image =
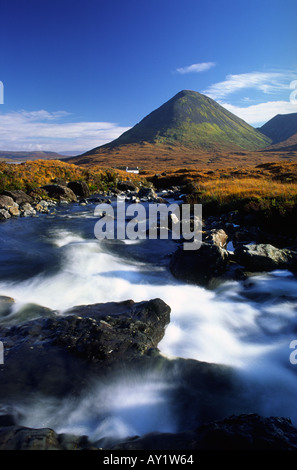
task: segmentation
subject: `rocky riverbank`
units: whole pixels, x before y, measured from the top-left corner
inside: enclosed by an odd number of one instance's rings
[[[297,450],[297,430],[289,419],[277,417],[264,418],[254,413],[241,413],[245,409],[252,409],[252,404],[245,400],[244,386],[231,368],[192,360],[174,359],[168,360],[159,353],[158,345],[170,320],[170,307],[159,299],[136,303],[132,301],[81,306],[74,307],[63,316],[48,312],[35,319],[11,325],[7,323],[0,328],[0,336],[5,346],[4,365],[1,365],[0,450],[98,450],[102,449],[127,450]],[[175,433],[155,432],[140,436],[130,436],[123,440],[106,439],[95,441],[88,436],[59,433],[50,428],[29,428],[19,424],[22,417],[15,403],[26,401],[30,396],[61,399],[77,397],[91,386],[92,380],[104,380],[117,374],[157,370],[162,373],[171,384],[171,396],[169,402],[181,429]],[[228,410],[238,395],[243,397],[237,415],[228,416]],[[6,304],[5,314],[9,316],[9,307],[14,301],[1,298],[2,306]]]
[[[0,338],[4,346],[4,364],[0,365],[1,382],[0,393],[0,449],[53,449],[176,450],[238,450],[295,450],[297,445],[297,431],[289,419],[282,417],[263,417],[254,412],[252,395],[247,397],[246,386],[231,367],[180,358],[169,359],[160,354],[158,347],[170,322],[171,306],[158,298],[139,302],[129,301],[75,306],[63,314],[37,305],[29,307],[23,317],[16,320],[12,314],[14,299],[1,296],[0,301]],[[140,372],[157,372],[165,377],[170,386],[168,405],[177,425],[176,433],[153,433],[119,439],[92,440],[89,436],[60,433],[41,425],[33,429],[22,425],[22,417],[16,403],[32,398],[77,399],[91,389],[94,382],[132,373],[136,375]],[[181,240],[175,241],[176,248],[168,260],[168,268],[177,279],[211,289],[226,280],[235,279],[244,281],[252,275],[277,269],[288,270],[295,274],[297,267],[297,244],[294,237],[266,233],[235,212],[209,217],[203,220],[202,246],[198,251],[184,251]],[[124,195],[127,202],[164,202],[171,200],[182,201],[182,188],[170,188],[159,195],[151,188],[137,188],[124,182],[115,189],[102,194],[90,195],[83,184],[73,182],[66,185],[56,183],[42,188],[34,195],[16,191],[6,192],[0,196],[0,210],[6,220],[12,217],[33,216],[54,210],[57,204],[110,202],[118,194]]]

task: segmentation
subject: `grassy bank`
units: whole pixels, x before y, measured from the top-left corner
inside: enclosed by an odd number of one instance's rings
[[[190,168],[174,168],[157,175],[154,171],[144,171],[141,175],[130,174],[118,169],[99,167],[86,168],[58,161],[50,161],[39,160],[16,164],[0,163],[0,193],[7,189],[19,189],[29,192],[44,185],[62,180],[64,181],[83,180],[88,184],[91,194],[117,186],[117,181],[131,179],[138,185],[152,183],[156,189],[167,189],[173,186],[181,186],[183,192],[187,195],[185,201],[189,203],[202,203],[204,216],[215,215],[231,211],[239,211],[244,215],[252,216],[255,224],[269,229],[287,231],[294,234],[297,217],[297,163],[267,163],[253,167],[241,168],[228,168],[213,170],[201,170]]]
[[[115,186],[118,180],[126,176],[126,173],[110,168],[99,168],[95,167],[90,169],[77,166],[59,161],[39,160],[16,164],[0,163],[0,193],[6,190],[14,190],[18,189],[27,192],[34,190],[44,185],[60,181],[85,181],[88,185],[91,192],[103,191]]]

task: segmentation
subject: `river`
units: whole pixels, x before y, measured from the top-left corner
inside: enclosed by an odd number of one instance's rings
[[[0,224],[0,295],[13,297],[15,303],[10,318],[11,322],[22,321],[36,304],[63,314],[68,308],[78,305],[132,299],[137,302],[159,297],[171,307],[171,321],[159,346],[161,353],[170,358],[178,357],[231,366],[247,384],[246,392],[254,395],[254,411],[266,416],[287,416],[297,425],[296,399],[297,395],[297,366],[290,362],[290,343],[297,338],[297,280],[289,271],[279,271],[255,276],[247,281],[228,281],[213,290],[183,283],[173,278],[168,268],[169,255],[176,249],[176,242],[171,240],[97,240],[94,235],[94,227],[97,219],[94,215],[95,205],[60,205],[54,214],[45,214],[32,218],[13,218]],[[96,386],[77,403],[58,401],[50,398],[45,401],[34,400],[18,405],[22,415],[21,424],[32,427],[51,427],[57,431],[88,435],[94,439],[115,435],[119,438],[135,434],[140,435],[151,431],[176,432],[175,420],[167,404],[167,394],[170,384],[160,374],[144,373],[138,377],[126,375]]]

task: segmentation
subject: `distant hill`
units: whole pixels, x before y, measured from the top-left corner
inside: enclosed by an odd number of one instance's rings
[[[179,155],[209,155],[215,152],[233,152],[245,150],[255,150],[262,149],[271,144],[271,140],[260,132],[227,110],[210,98],[195,91],[183,90],[161,106],[148,115],[132,128],[125,132],[121,136],[109,143],[91,150],[79,156],[67,159],[68,162],[83,165],[102,164],[105,158],[114,158],[115,163],[124,165],[128,155],[133,156],[136,165],[140,156],[147,158],[152,154],[157,158],[175,158]]]
[[[68,157],[54,152],[30,151],[32,152],[20,151],[0,151],[0,160],[13,160],[17,161],[38,160],[40,159],[45,160],[66,160],[64,159]]]
[[[297,133],[297,113],[292,113],[288,114],[279,114],[271,119],[261,127],[259,129],[261,133],[270,138],[273,144],[278,144],[282,142],[284,143],[284,148],[288,146],[285,142]]]
[[[297,151],[297,133],[287,139],[276,144],[270,146],[264,149],[265,152],[271,151],[288,152],[293,152]]]

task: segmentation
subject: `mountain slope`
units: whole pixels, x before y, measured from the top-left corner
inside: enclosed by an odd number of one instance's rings
[[[281,142],[285,141],[290,138],[297,133],[297,113],[289,113],[291,114],[277,115],[271,119],[261,127],[259,128],[260,132],[261,132],[272,140],[272,144],[277,144]],[[284,147],[288,146],[285,143]]]
[[[297,133],[296,133],[292,135],[292,136],[285,140],[278,143],[265,148],[264,151],[277,151],[288,152],[297,151]]]
[[[173,145],[177,144],[192,148],[206,150],[222,148],[236,148],[254,150],[265,146],[271,142],[249,125],[210,98],[197,92],[184,90],[147,116],[139,123],[112,142],[102,147],[111,148],[121,145],[146,142]],[[101,147],[86,153],[90,154]]]
[[[117,154],[125,149],[125,154],[130,148],[137,156],[137,151],[145,146],[158,150],[161,156],[163,152],[175,152],[179,149],[191,153],[209,153],[217,151],[228,151],[255,150],[263,148],[271,144],[271,140],[260,132],[227,110],[210,98],[197,92],[186,90],[180,92],[168,101],[148,115],[132,128],[113,141],[109,143],[91,150],[82,155],[68,160],[74,163],[85,164],[91,157],[95,160],[98,155]]]

